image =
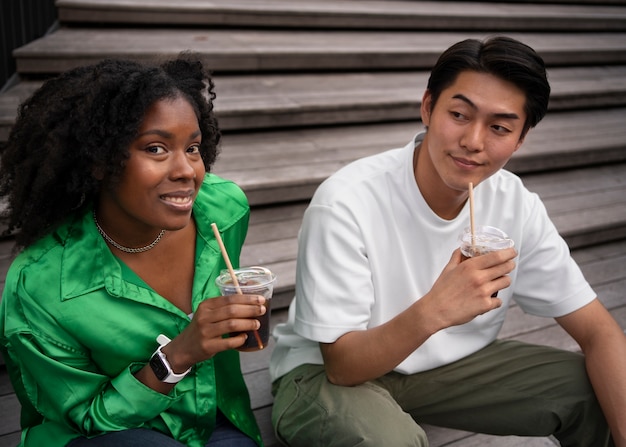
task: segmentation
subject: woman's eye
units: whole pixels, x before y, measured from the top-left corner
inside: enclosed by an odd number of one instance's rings
[[[150,153],[157,154],[161,154],[165,152],[165,148],[161,146],[155,145],[154,145],[146,148],[146,151]]]
[[[187,152],[190,153],[199,153],[200,151],[200,146],[198,143],[197,145],[193,145],[188,148]]]

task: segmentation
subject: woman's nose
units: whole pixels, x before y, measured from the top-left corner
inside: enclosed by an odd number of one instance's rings
[[[172,163],[170,169],[170,176],[175,179],[183,178],[187,179],[191,179],[195,177],[196,173],[193,162],[189,158],[186,151],[175,151],[172,159]]]

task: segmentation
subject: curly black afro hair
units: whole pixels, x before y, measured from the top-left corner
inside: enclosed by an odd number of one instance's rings
[[[220,134],[213,111],[214,85],[209,73],[197,55],[182,52],[176,59],[153,65],[126,60],[105,60],[96,64],[73,69],[45,82],[36,92],[19,107],[17,119],[2,155],[0,170],[0,195],[5,203],[2,218],[10,233],[16,230],[16,247],[26,247],[55,228],[67,217],[92,203],[100,188],[100,182],[94,175],[117,179],[123,170],[128,154],[129,145],[136,135],[148,108],[157,101],[182,96],[189,100],[197,115],[202,137],[200,151],[207,173],[217,157]]]

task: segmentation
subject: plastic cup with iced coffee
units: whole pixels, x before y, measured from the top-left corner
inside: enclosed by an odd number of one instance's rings
[[[256,319],[260,322],[260,329],[246,332],[247,336],[246,340],[242,346],[238,348],[239,351],[248,352],[264,349],[268,345],[270,334],[270,324],[271,300],[273,293],[273,287],[276,277],[268,268],[256,267],[246,267],[233,270],[238,284],[235,284],[229,270],[222,270],[216,281],[222,295],[225,296],[240,293],[246,295],[260,295],[266,298],[265,306],[266,308],[266,313]],[[233,333],[232,336],[239,334]]]
[[[499,229],[491,226],[477,226],[474,230],[473,235],[470,227],[466,227],[460,238],[460,247],[463,260],[473,257],[483,255],[491,252],[510,248],[514,246],[514,241],[508,237],[506,233]],[[498,296],[496,291],[492,297]]]

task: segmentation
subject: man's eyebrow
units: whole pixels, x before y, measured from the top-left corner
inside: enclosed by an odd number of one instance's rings
[[[475,110],[479,108],[468,98],[465,95],[461,94],[457,94],[452,97],[454,99],[458,99],[466,103]],[[499,118],[514,119],[520,119],[519,115],[515,113],[496,113],[492,115]]]

